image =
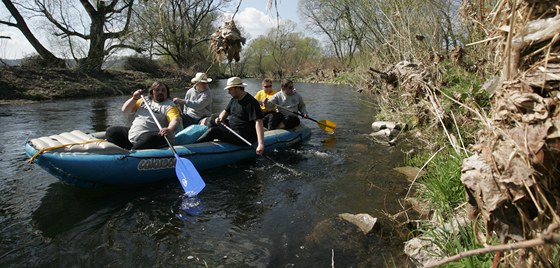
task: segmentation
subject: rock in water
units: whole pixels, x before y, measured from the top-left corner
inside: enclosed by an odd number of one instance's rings
[[[368,233],[373,229],[378,219],[373,217],[368,214],[364,214],[364,213],[359,214],[341,213],[343,214],[339,214],[339,217],[359,227],[365,235],[366,234]]]

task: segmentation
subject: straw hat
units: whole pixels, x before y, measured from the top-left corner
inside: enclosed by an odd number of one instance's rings
[[[226,87],[223,89],[227,89],[226,90],[232,87],[242,87],[244,88],[248,85],[244,83],[243,84],[239,77],[232,77],[227,80]]]
[[[206,74],[201,72],[198,73],[197,72],[194,78],[192,78],[191,83],[195,83],[199,82],[204,83],[209,83],[213,80],[210,78],[208,78]]]

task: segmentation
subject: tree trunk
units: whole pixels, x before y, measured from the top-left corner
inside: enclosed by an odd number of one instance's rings
[[[93,72],[100,72],[104,61],[105,53],[105,48],[106,34],[104,31],[104,19],[105,13],[100,11],[100,12],[93,14],[89,14],[92,21],[90,27],[90,32],[91,38],[89,39],[90,43],[87,57],[79,61],[78,65],[78,69],[82,71],[90,73]]]

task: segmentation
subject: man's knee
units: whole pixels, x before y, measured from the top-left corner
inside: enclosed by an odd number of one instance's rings
[[[300,119],[298,117],[294,116],[287,116],[289,117],[285,118],[284,123],[286,129],[290,129],[295,127],[299,125],[300,123]]]

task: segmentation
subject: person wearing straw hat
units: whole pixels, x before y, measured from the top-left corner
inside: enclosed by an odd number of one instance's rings
[[[183,113],[182,117],[183,121],[183,127],[185,128],[193,124],[198,124],[205,125],[211,116],[212,114],[212,95],[208,84],[213,80],[204,73],[200,72],[195,75],[195,77],[190,81],[195,85],[187,91],[184,99],[178,98],[173,98],[173,102],[179,105],[183,105]]]
[[[222,123],[229,126],[235,132],[247,140],[252,143],[257,142],[256,153],[261,156],[264,151],[264,140],[263,115],[258,101],[250,94],[245,91],[247,84],[243,83],[239,77],[232,77],[227,80],[225,88],[232,97],[227,106],[219,115],[215,120],[216,125],[208,129],[196,142],[205,142],[212,141],[216,139],[226,142],[239,145],[247,145],[244,141],[221,125]]]

